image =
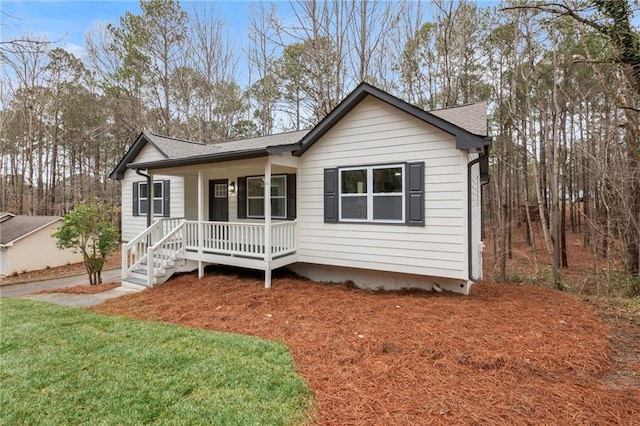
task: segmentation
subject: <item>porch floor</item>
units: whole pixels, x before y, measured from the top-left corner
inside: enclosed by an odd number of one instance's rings
[[[265,271],[269,268],[269,264],[265,261],[263,257],[258,257],[254,256],[249,253],[232,253],[217,251],[209,249],[203,249],[201,253],[196,248],[187,248],[184,254],[184,258],[188,260],[199,261],[211,264],[217,264],[229,266],[233,266]],[[270,263],[270,269],[275,269],[298,262],[297,252],[274,256]]]

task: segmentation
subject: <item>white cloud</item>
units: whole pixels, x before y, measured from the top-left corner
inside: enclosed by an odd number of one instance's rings
[[[78,58],[83,59],[86,52],[85,47],[72,42],[66,42],[63,46],[64,49]]]

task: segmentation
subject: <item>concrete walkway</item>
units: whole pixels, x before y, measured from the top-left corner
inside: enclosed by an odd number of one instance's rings
[[[47,280],[30,282],[26,283],[10,284],[0,286],[0,297],[10,297],[43,301],[66,306],[82,307],[100,304],[109,299],[137,292],[136,290],[126,289],[122,287],[118,287],[107,291],[93,294],[68,294],[62,293],[32,294],[47,289],[70,287],[89,284],[87,274]],[[119,281],[121,270],[119,268],[102,271],[102,277],[104,283],[108,282]]]

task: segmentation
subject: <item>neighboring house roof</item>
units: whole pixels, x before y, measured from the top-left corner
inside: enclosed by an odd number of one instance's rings
[[[7,220],[0,222],[0,245],[10,245],[23,238],[57,221],[62,220],[62,218],[58,216],[36,216],[16,215]]]
[[[0,223],[10,219],[16,215],[6,212],[0,212]]]
[[[486,112],[487,104],[483,102],[427,112],[368,84],[363,82],[353,91],[317,125],[312,129],[271,135],[227,142],[207,144],[142,132],[110,175],[111,179],[122,179],[127,168],[140,169],[153,169],[209,163],[247,158],[253,158],[286,152],[291,152],[298,157],[307,150],[323,135],[367,96],[372,96],[432,125],[456,137],[456,148],[461,149],[483,148],[491,143],[491,138],[487,136]],[[146,162],[134,163],[135,159],[147,142],[151,143],[165,159]]]

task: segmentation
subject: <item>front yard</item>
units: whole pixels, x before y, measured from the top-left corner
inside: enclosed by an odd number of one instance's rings
[[[97,315],[83,310],[2,298],[0,302],[2,337],[0,344],[0,424],[42,423],[163,424],[365,424],[370,425],[447,424],[636,424],[640,414],[640,299],[627,299],[617,304],[599,297],[579,298],[542,287],[483,283],[473,287],[471,296],[414,292],[371,292],[340,285],[316,284],[290,276],[275,278],[271,290],[264,289],[262,277],[234,271],[219,271],[199,280],[192,274],[182,275],[157,288],[110,301],[93,309],[97,312],[131,317]],[[207,331],[234,332],[273,340],[268,342],[249,337]],[[311,394],[296,372],[307,382],[316,399]],[[158,322],[181,324],[188,328]]]
[[[294,424],[304,422],[312,403],[312,396],[304,382],[297,376],[288,349],[279,343],[263,341],[252,337],[209,332],[167,324],[141,322],[119,317],[100,315],[75,308],[67,308],[44,303],[3,298],[0,302],[2,333],[0,344],[0,425],[40,424],[103,424],[107,425],[170,424],[217,424],[221,425],[274,424]]]
[[[447,294],[370,292],[341,285],[316,284],[293,277],[275,278],[271,289],[264,290],[262,276],[210,274],[199,280],[193,275],[182,275],[157,288],[110,301],[93,309],[99,312],[122,315],[142,320],[170,322],[191,327],[246,334],[281,341],[290,348],[298,371],[304,377],[315,394],[318,424],[406,425],[418,424],[636,424],[640,416],[640,361],[638,357],[638,326],[629,327],[627,345],[620,345],[612,337],[613,332],[587,305],[574,296],[541,287],[485,283],[474,286],[469,297]]]

